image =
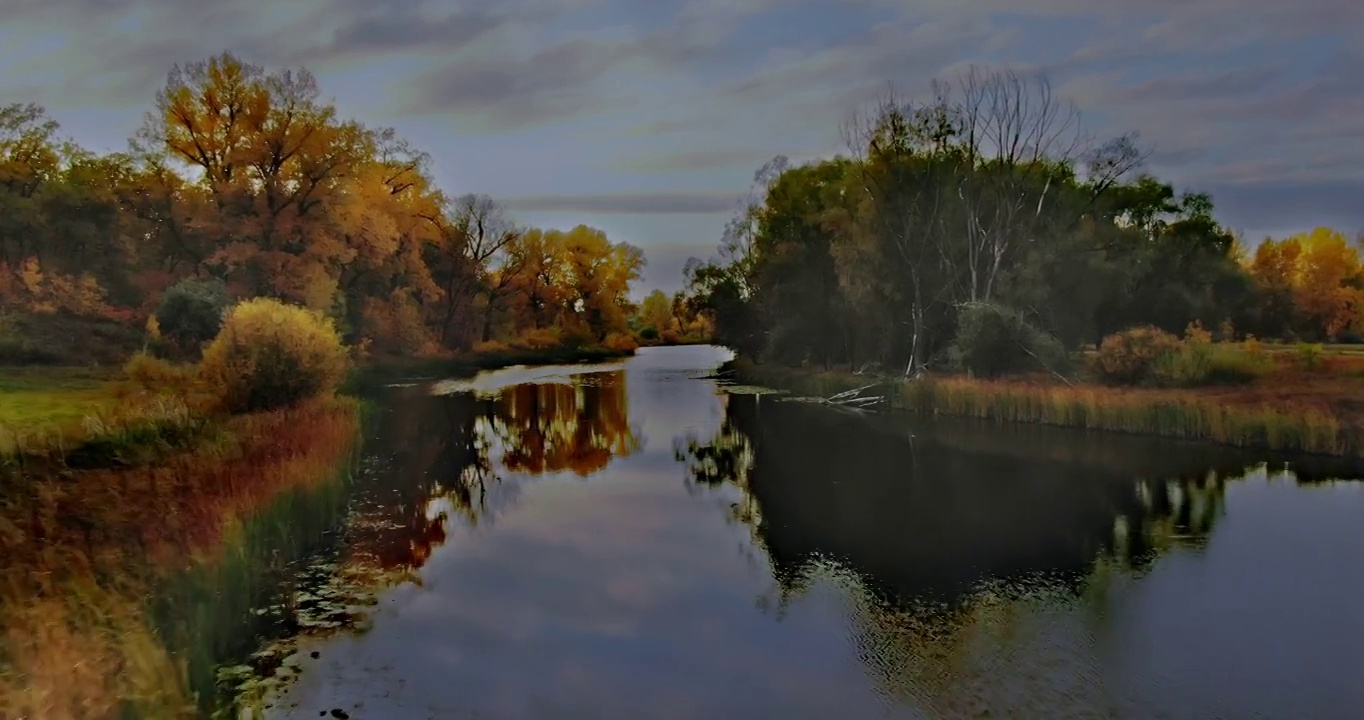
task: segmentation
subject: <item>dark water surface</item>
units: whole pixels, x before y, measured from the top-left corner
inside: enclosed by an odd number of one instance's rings
[[[490,372],[471,381],[395,388],[378,400],[383,414],[369,453],[369,491],[351,552],[416,576],[383,595],[369,631],[305,644],[301,679],[275,706],[275,716],[309,718],[338,707],[352,718],[1305,718],[1364,718],[1364,483],[1329,481],[1340,469],[1299,467],[1295,476],[1237,452],[1212,447],[1030,427],[1005,428],[858,415],[769,396],[730,394],[704,375],[728,356],[714,347],[654,348],[617,364]]]

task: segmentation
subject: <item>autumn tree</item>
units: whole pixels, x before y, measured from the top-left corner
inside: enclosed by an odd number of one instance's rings
[[[513,333],[556,326],[562,321],[569,306],[569,281],[565,262],[565,235],[562,231],[531,228],[517,236],[507,247],[509,262],[517,267],[519,271],[509,280],[510,304],[509,311]]]
[[[1336,340],[1345,330],[1364,330],[1364,279],[1357,247],[1351,244],[1343,233],[1326,227],[1320,227],[1280,240],[1266,239],[1257,249],[1248,269],[1260,292],[1259,309],[1264,326],[1282,334],[1297,333],[1311,338]]]
[[[597,341],[604,339],[609,332],[626,330],[632,306],[629,297],[630,283],[638,278],[644,265],[644,258],[641,249],[625,243],[612,243],[602,231],[580,224],[564,234],[562,248],[566,279],[572,294],[570,306],[588,333]]]
[[[13,270],[25,259],[32,257],[42,262],[41,231],[42,213],[39,208],[39,193],[59,172],[60,159],[56,142],[57,123],[48,117],[44,108],[34,104],[13,104],[0,108],[0,263]]]
[[[337,292],[340,266],[350,260],[354,250],[332,233],[323,207],[342,193],[362,162],[367,135],[357,124],[338,122],[334,107],[320,101],[316,81],[307,70],[268,72],[226,53],[208,60],[173,67],[140,136],[143,147],[184,165],[213,201],[200,209],[214,249],[204,263],[236,284],[244,295],[271,294],[319,309],[329,309]]]
[[[642,302],[639,314],[639,322],[641,329],[650,328],[659,332],[672,328],[674,322],[672,301],[662,290],[654,289]]]
[[[1295,305],[1310,329],[1320,337],[1336,340],[1345,329],[1361,329],[1364,309],[1364,286],[1358,250],[1350,244],[1343,233],[1326,227],[1318,227],[1311,231],[1295,237],[1300,240],[1303,249],[1299,257],[1294,300]]]

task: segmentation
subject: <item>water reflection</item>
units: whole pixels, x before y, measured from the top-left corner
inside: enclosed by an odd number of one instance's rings
[[[629,455],[639,449],[640,441],[628,421],[624,372],[616,371],[578,376],[572,383],[519,384],[499,391],[492,404],[492,409],[481,418],[480,431],[483,436],[495,438],[501,450],[500,463],[507,471],[535,475],[570,470],[581,478],[602,470],[612,457]]]
[[[1364,570],[1354,559],[1364,553],[1364,488],[1357,484],[1301,481],[1351,474],[1332,463],[1293,461],[1294,476],[1238,450],[1111,435],[846,414],[822,407],[726,393],[705,376],[716,360],[701,349],[660,348],[614,366],[516,369],[379,397],[355,551],[421,577],[386,594],[369,633],[321,640],[279,714],[300,719],[342,707],[351,717],[782,718],[1132,717],[1351,717],[1364,700],[1358,639],[1364,637]]]
[[[512,503],[521,491],[518,481],[530,476],[569,472],[583,478],[601,470],[615,457],[626,457],[640,448],[641,440],[629,421],[624,373],[618,370],[536,382],[478,388],[477,392],[433,393],[419,386],[395,388],[371,422],[370,447],[384,449],[367,457],[352,526],[351,552],[385,569],[416,570],[445,539],[451,518],[476,526]]]
[[[1046,572],[1051,581],[1077,588],[1098,558],[1114,560],[1130,570],[1145,567],[1173,544],[1197,546],[1212,530],[1221,512],[1225,478],[1215,470],[1171,479],[1164,474],[1133,480],[1135,468],[1113,455],[1108,463],[1050,460],[1033,437],[1031,457],[1013,451],[1007,437],[984,435],[979,429],[935,423],[929,435],[885,418],[859,418],[800,403],[764,401],[755,396],[728,396],[722,430],[711,440],[690,439],[677,450],[690,482],[712,486],[729,482],[745,490],[732,514],[752,523],[784,590],[800,588],[809,571],[833,558],[856,568],[868,585],[895,597],[952,603],[984,582],[1008,581]]]

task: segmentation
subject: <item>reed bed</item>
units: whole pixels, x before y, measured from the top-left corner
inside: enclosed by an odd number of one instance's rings
[[[1349,457],[1364,456],[1364,429],[1314,404],[1228,402],[1226,394],[1203,394],[1196,390],[1123,389],[1091,384],[1073,385],[1003,380],[983,380],[959,376],[929,377],[915,380],[870,377],[848,373],[811,371],[776,367],[741,361],[735,363],[736,374],[743,383],[768,385],[799,393],[826,397],[876,382],[877,388],[866,392],[884,396],[889,407],[921,414],[958,416],[997,422],[1034,423],[1091,430],[1139,434],[1218,443],[1234,446]]]

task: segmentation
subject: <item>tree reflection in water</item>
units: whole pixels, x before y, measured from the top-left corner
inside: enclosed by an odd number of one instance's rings
[[[775,595],[759,602],[779,613],[817,584],[838,588],[853,620],[851,642],[883,692],[952,716],[973,712],[1013,691],[1029,694],[1028,705],[1049,694],[1052,708],[1096,707],[1103,684],[1092,677],[1109,616],[1105,600],[1116,584],[1130,582],[1175,547],[1199,554],[1223,513],[1227,479],[1243,476],[1256,463],[1240,451],[1119,436],[1095,436],[1038,427],[997,428],[975,424],[854,416],[811,405],[726,395],[722,427],[714,437],[680,442],[676,452],[691,485],[738,488],[731,517],[748,526],[771,568]],[[1085,626],[1062,629],[1047,623],[1078,623]]]
[[[476,392],[434,395],[419,387],[401,388],[368,423],[367,452],[349,528],[351,551],[358,559],[386,570],[411,571],[419,568],[444,541],[452,519],[474,526],[517,498],[520,479],[567,471],[583,478],[604,468],[612,458],[631,454],[640,448],[638,434],[629,423],[624,372],[616,371],[573,376],[554,382],[520,384]]]

